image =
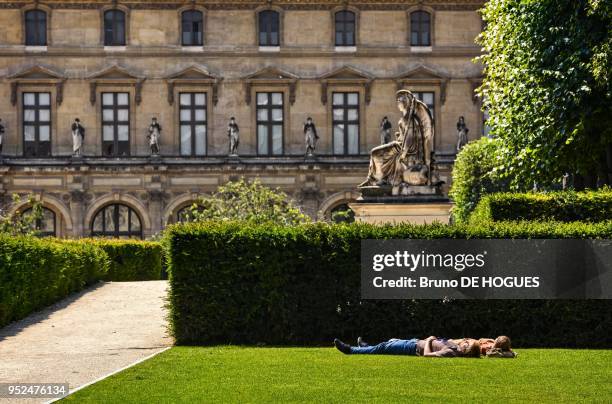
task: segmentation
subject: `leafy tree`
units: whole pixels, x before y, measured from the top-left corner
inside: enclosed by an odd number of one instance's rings
[[[484,65],[485,77],[480,92],[490,115],[492,134],[504,140],[501,150],[502,161],[497,169],[513,179],[512,184],[517,188],[520,182],[536,182],[544,187],[559,180],[564,173],[572,173],[577,188],[599,186],[609,183],[612,170],[612,90],[610,85],[612,72],[612,3],[608,0],[498,0],[487,2],[483,10],[483,17],[487,25],[479,40],[485,52],[479,59]]]
[[[273,190],[264,186],[258,179],[251,182],[240,179],[239,181],[231,182],[219,187],[216,193],[211,197],[200,198],[191,208],[191,215],[193,221],[214,220],[237,220],[250,221],[258,223],[269,222],[285,225],[294,225],[309,222],[310,218],[302,213],[298,207],[290,200],[287,195],[279,190]]]
[[[28,203],[31,207],[29,214],[22,214],[19,212],[14,212],[10,213],[7,209],[0,210],[0,233],[7,233],[11,235],[36,235],[37,231],[35,225],[37,220],[42,219],[42,206],[40,202],[36,200],[33,196],[28,196]],[[17,194],[13,194],[12,196],[14,205],[22,200]]]

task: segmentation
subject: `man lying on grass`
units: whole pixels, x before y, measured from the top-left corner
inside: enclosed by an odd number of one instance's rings
[[[438,339],[433,335],[424,340],[418,339],[401,340],[403,339],[394,339],[372,346],[351,346],[337,339],[334,340],[334,344],[337,349],[346,354],[373,354],[406,355],[432,357],[480,357],[480,345],[477,340],[466,338],[459,340]]]

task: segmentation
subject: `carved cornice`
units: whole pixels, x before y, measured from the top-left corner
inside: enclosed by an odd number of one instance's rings
[[[438,0],[423,1],[419,0],[361,0],[352,2],[351,0],[350,5],[360,10],[405,10],[409,7],[422,4],[426,5],[436,10],[465,11],[474,11],[480,9],[484,4],[485,0],[456,0],[452,1]],[[314,1],[306,0],[275,0],[274,6],[284,10],[330,10],[345,3],[345,1],[335,0],[318,0]],[[213,10],[254,10],[262,5],[262,1],[244,0],[231,0],[226,2],[219,0],[198,0],[194,4]],[[140,1],[121,1],[121,5],[137,10],[175,10],[185,6],[185,1],[158,0]],[[53,9],[98,9],[108,5],[108,1],[81,1],[75,0],[67,2],[58,0],[47,0],[44,4]],[[0,9],[18,9],[33,3],[27,2],[1,1]]]
[[[329,85],[339,85],[360,86],[364,87],[366,105],[369,104],[371,100],[371,87],[374,77],[368,73],[350,66],[344,66],[324,75],[319,78],[321,83],[321,103],[326,106],[327,100],[327,92]]]
[[[446,91],[449,80],[447,75],[438,71],[431,67],[423,65],[420,65],[395,77],[397,90],[399,90],[407,86],[429,85],[440,87],[440,100],[443,106],[446,100]]]
[[[212,87],[212,97],[213,105],[217,105],[218,101],[218,85],[222,78],[219,78],[213,75],[204,67],[197,65],[193,65],[169,76],[165,78],[168,93],[167,98],[168,102],[171,106],[174,102],[174,90],[175,86],[186,85],[203,85]]]
[[[67,79],[64,74],[47,67],[39,65],[34,65],[19,71],[8,76],[7,79],[10,84],[10,99],[12,106],[16,105],[17,100],[18,88],[21,86],[54,86],[56,90],[56,104],[61,105],[63,98],[63,87],[66,80]]]
[[[243,78],[245,89],[245,103],[250,106],[251,98],[251,90],[254,85],[279,86],[289,86],[289,100],[291,105],[295,104],[296,94],[296,87],[299,77],[293,74],[275,67],[267,67],[262,69]]]
[[[135,90],[135,101],[138,106],[142,100],[142,87],[145,77],[135,73],[126,68],[117,65],[113,65],[93,74],[87,78],[90,85],[90,101],[91,105],[95,105],[96,101],[96,95],[97,87],[103,85],[121,85],[134,86]]]

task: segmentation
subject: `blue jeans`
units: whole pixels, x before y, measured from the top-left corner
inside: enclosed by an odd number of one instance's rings
[[[364,347],[351,347],[351,354],[377,354],[400,355],[409,355],[416,356],[417,339],[404,340],[400,339],[392,339],[386,342],[383,342],[377,345]]]

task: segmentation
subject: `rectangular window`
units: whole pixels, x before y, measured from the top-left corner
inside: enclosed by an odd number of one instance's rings
[[[50,103],[51,97],[51,93],[23,93],[23,134],[24,156],[29,157],[45,157],[51,155],[51,108]]]
[[[259,46],[279,46],[280,42],[279,41],[279,13],[275,11],[270,10],[266,10],[259,13]]]
[[[355,40],[356,22],[355,13],[348,11],[340,11],[335,13],[335,46],[355,46]]]
[[[431,40],[430,36],[431,26],[431,17],[429,13],[424,11],[418,11],[411,13],[410,19],[411,19],[410,26],[411,24],[411,46],[431,46]]]
[[[359,93],[355,92],[333,92],[333,109],[332,113],[333,131],[333,154],[338,155],[359,155]]]
[[[182,46],[202,46],[203,42],[203,16],[202,12],[195,10],[187,11],[182,13]]]
[[[102,93],[102,153],[106,156],[128,156],[130,153],[130,121],[129,117],[130,113],[129,93]]]
[[[179,114],[180,136],[180,154],[183,156],[204,156],[207,152],[207,93],[180,93],[180,110]]]
[[[413,92],[416,98],[426,104],[427,106],[430,110],[433,118],[435,117],[435,93],[433,92]]]
[[[283,130],[284,124],[283,113],[283,93],[257,93],[257,155],[282,155],[283,151]]]
[[[47,42],[46,35],[47,27],[46,12],[39,10],[30,10],[25,13],[25,22],[26,46],[46,46]]]
[[[104,46],[125,46],[126,44],[125,14],[122,10],[109,10],[104,13]]]

